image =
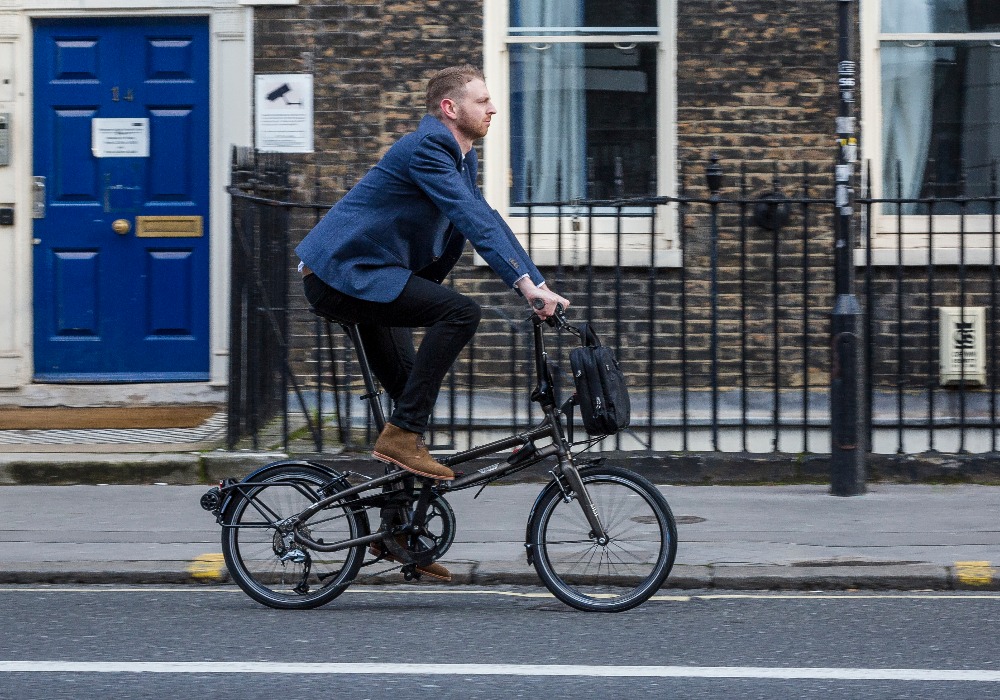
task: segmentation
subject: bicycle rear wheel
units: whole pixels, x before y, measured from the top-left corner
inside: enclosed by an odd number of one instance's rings
[[[620,612],[637,606],[653,595],[668,575],[673,565],[677,544],[676,525],[668,503],[656,487],[644,478],[630,471],[615,467],[592,467],[580,469],[580,476],[610,540],[604,545],[599,544],[577,498],[566,501],[557,483],[551,483],[539,496],[528,528],[533,564],[541,580],[558,599],[575,608],[587,611]]]
[[[223,515],[222,547],[228,569],[235,582],[253,599],[269,607],[284,609],[307,609],[323,605],[339,595],[356,575],[364,558],[364,547],[356,547],[331,553],[312,551],[295,542],[291,533],[282,531],[282,522],[336,490],[331,474],[307,465],[285,464],[256,474],[253,483],[234,496]],[[346,504],[331,506],[315,516],[301,528],[313,540],[331,543],[369,534],[368,518],[363,511],[356,512]]]

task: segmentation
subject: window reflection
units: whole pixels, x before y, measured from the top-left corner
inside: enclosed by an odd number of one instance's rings
[[[922,197],[987,196],[991,195],[993,170],[1000,157],[1000,50],[987,42],[883,42],[881,49],[883,126],[882,137],[884,192],[887,196],[914,199]],[[902,213],[926,213],[926,206],[914,203],[903,206]],[[988,213],[990,204],[971,204],[968,213]],[[938,206],[934,213],[948,213]]]
[[[511,161],[513,181],[512,202],[550,202],[584,198],[599,199],[654,193],[655,188],[656,118],[656,45],[587,45],[580,43],[518,44],[511,46]]]
[[[511,27],[542,27],[551,28],[590,27],[653,27],[657,26],[656,7],[656,0],[511,0],[509,14]]]
[[[1000,0],[882,0],[882,33],[952,33],[1000,31]]]

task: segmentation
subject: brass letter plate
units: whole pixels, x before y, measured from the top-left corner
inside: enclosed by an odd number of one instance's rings
[[[136,216],[136,237],[201,237],[203,233],[203,216]]]

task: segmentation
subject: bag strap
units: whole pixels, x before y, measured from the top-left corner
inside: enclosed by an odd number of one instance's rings
[[[580,327],[580,333],[581,345],[585,347],[590,347],[594,348],[601,347],[602,345],[591,323],[583,323]]]

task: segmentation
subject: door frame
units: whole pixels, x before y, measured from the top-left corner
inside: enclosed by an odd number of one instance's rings
[[[147,18],[170,16],[201,16],[209,21],[209,91],[211,96],[209,118],[209,269],[209,384],[220,386],[228,382],[228,367],[230,224],[229,197],[225,190],[229,177],[230,146],[252,143],[253,13],[245,0],[172,0],[170,8],[156,7],[151,0],[84,0],[70,10],[60,8],[61,0],[21,0],[16,11],[0,11],[0,60],[10,55],[13,68],[9,76],[0,74],[0,111],[11,112],[13,150],[10,166],[0,167],[0,204],[12,201],[15,209],[15,226],[0,228],[0,388],[20,388],[31,384],[34,372],[32,270],[33,228],[32,209],[33,77],[32,63],[34,19]],[[253,0],[254,4],[272,4],[266,0]],[[285,0],[273,4],[294,4]]]

